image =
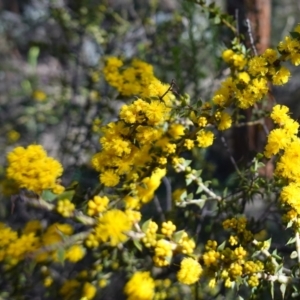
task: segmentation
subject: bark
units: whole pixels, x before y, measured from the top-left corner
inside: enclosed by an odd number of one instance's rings
[[[228,13],[234,16],[238,21],[238,27],[240,32],[246,37],[245,42],[246,46],[252,50],[253,55],[258,55],[263,53],[268,48],[270,43],[271,21],[271,0],[227,0],[227,7]],[[239,128],[233,130],[233,150],[235,159],[246,164],[252,159],[254,154],[258,152],[262,152],[264,148],[266,135],[262,127],[258,125],[256,126],[250,126]],[[250,121],[252,116],[252,108],[245,111],[246,121]],[[267,107],[271,108],[273,103],[272,96],[268,96],[266,100],[267,102]],[[272,126],[270,120],[265,120],[266,126],[270,130]]]

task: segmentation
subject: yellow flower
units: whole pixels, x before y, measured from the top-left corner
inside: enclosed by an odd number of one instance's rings
[[[93,200],[89,200],[88,203],[88,207],[87,214],[90,216],[94,216],[98,215],[106,210],[109,202],[109,200],[106,196],[102,197],[98,196],[94,196]]]
[[[179,124],[172,124],[169,129],[168,132],[171,136],[173,139],[177,139],[181,138],[184,134],[185,128],[183,125]]]
[[[267,48],[263,54],[263,56],[267,61],[268,63],[272,64],[276,61],[278,54],[277,56],[277,51],[273,49],[268,48],[268,50]]]
[[[169,265],[173,254],[172,249],[172,244],[168,241],[164,239],[159,239],[161,240],[157,241],[154,251],[155,251],[155,255],[153,258],[155,265],[160,267]]]
[[[78,281],[74,279],[69,279],[71,280],[66,280],[62,286],[59,291],[60,294],[64,296],[68,296],[68,298],[75,295],[76,291],[76,287],[77,289],[80,285],[79,281]]]
[[[32,96],[34,100],[42,102],[46,100],[47,96],[42,90],[35,90],[32,95]]]
[[[266,75],[267,71],[268,71],[267,62],[265,58],[261,56],[255,56],[249,60],[248,66],[249,68],[248,70],[250,74],[254,76],[261,75]]]
[[[167,221],[162,223],[162,227],[161,232],[168,237],[171,237],[175,230],[176,230],[176,226],[170,221]]]
[[[96,294],[97,290],[95,286],[92,284],[88,282],[85,282],[83,287],[82,294],[82,298],[80,299],[89,300],[90,300],[94,298]]]
[[[57,209],[57,212],[63,216],[63,217],[68,218],[72,215],[75,209],[75,205],[68,199],[62,199],[58,201],[56,211]]]
[[[13,231],[13,230],[2,223],[0,223],[0,243],[1,247],[7,247],[11,242],[15,241],[18,237],[17,232]]]
[[[100,182],[104,184],[105,186],[110,187],[116,186],[119,182],[120,178],[113,170],[105,170],[100,176]]]
[[[23,228],[23,232],[24,234],[33,233],[31,232],[35,233],[43,228],[42,227],[42,226],[40,221],[38,220],[32,220],[28,222],[27,223],[24,229]]]
[[[272,77],[272,83],[275,85],[283,85],[287,83],[289,79],[290,75],[290,71],[286,68],[282,66]]]
[[[246,72],[240,72],[237,77],[239,82],[240,83],[244,84],[248,84],[250,80],[250,77],[248,73]]]
[[[132,223],[129,217],[121,210],[115,209],[108,211],[99,219],[99,223],[95,229],[96,235],[102,242],[109,242],[111,246],[115,246],[118,244],[126,241],[127,237],[124,233],[131,229]]]
[[[200,127],[205,127],[207,124],[207,118],[202,116],[198,118],[197,122]]]
[[[218,125],[218,129],[221,130],[225,130],[231,127],[232,122],[232,118],[231,117],[228,113],[224,112],[222,112],[221,115],[220,121]]]
[[[140,272],[136,272],[126,284],[124,289],[124,293],[128,296],[127,300],[152,300],[154,296],[155,284],[155,283],[151,276],[149,272],[144,272],[138,271]]]
[[[180,270],[177,274],[177,277],[178,281],[184,284],[190,285],[196,283],[199,279],[203,271],[201,266],[197,261],[192,258],[184,258],[181,263],[180,266]]]
[[[72,245],[66,252],[66,259],[68,259],[70,261],[75,263],[76,262],[80,260],[84,257],[85,253],[85,252],[84,248],[80,245]]]
[[[275,105],[272,110],[272,112],[270,116],[271,117],[273,121],[279,125],[284,125],[284,124],[287,120],[289,117],[288,115],[289,109],[287,106],[281,105]]]
[[[7,134],[7,138],[10,143],[13,143],[19,140],[20,136],[20,133],[15,130],[10,130]]]
[[[46,189],[52,189],[56,187],[56,179],[63,173],[63,169],[60,163],[52,158],[47,156],[47,154],[43,147],[39,145],[31,145],[26,148],[21,147],[17,147],[7,155],[7,159],[9,164],[7,170],[7,177],[13,179],[18,184],[20,188],[25,188],[29,190],[33,191],[39,194]]]
[[[227,49],[223,51],[222,56],[223,60],[227,63],[229,63],[231,60],[234,54],[235,54],[232,49]]]
[[[283,129],[279,128],[271,131],[268,137],[268,141],[266,146],[265,148],[264,155],[268,158],[269,158],[273,155],[276,155],[279,151],[279,150],[283,149],[287,146],[290,141],[291,138],[287,136],[286,131]]]
[[[199,147],[205,148],[211,146],[213,142],[214,136],[214,134],[210,131],[200,130],[197,135],[197,140]]]

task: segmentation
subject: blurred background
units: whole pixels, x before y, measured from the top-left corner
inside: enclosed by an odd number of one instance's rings
[[[133,99],[121,97],[116,90],[107,84],[102,73],[105,56],[118,56],[127,62],[136,57],[154,66],[155,74],[162,82],[169,83],[174,79],[180,94],[189,93],[191,103],[210,101],[212,95],[229,71],[220,58],[222,51],[230,46],[234,34],[217,19],[192,1],[163,0],[0,0],[0,152],[0,179],[5,177],[6,154],[16,146],[26,146],[33,143],[42,144],[49,154],[59,160],[65,168],[63,183],[67,186],[73,181],[79,181],[81,185],[91,187],[98,180],[97,175],[89,166],[90,157],[100,150],[98,125],[116,120],[120,107]],[[258,53],[262,53],[267,47],[275,47],[299,22],[300,2],[296,0],[220,0],[215,2],[238,23],[237,30],[245,36],[245,44],[250,48],[254,46]],[[234,188],[235,183],[231,176],[234,169],[220,136],[209,150],[197,150],[188,154],[193,159],[195,168],[204,170],[203,179],[215,178],[211,186],[221,190],[226,186]],[[224,136],[230,151],[238,163],[247,166],[254,154],[263,150],[265,136],[261,137],[261,128],[253,126],[227,132]],[[300,116],[299,96],[300,92],[300,69],[293,68],[290,82],[282,87],[272,88],[270,98],[265,100],[271,106],[275,101],[289,106],[295,120]],[[247,211],[256,216],[262,205],[260,200]],[[248,110],[245,115],[247,121],[255,120],[257,111]],[[249,42],[249,29],[246,25],[245,19],[250,20],[254,45]],[[11,213],[0,203],[0,219]],[[185,179],[178,177],[173,180],[173,189],[180,187],[180,181]],[[280,216],[274,213],[273,219],[278,225]],[[262,222],[267,219],[269,210],[265,210]],[[188,222],[189,217],[182,214],[182,222]],[[270,228],[274,233],[279,227]],[[9,187],[4,185],[2,192]],[[149,210],[150,217],[153,210]]]
[[[174,79],[181,95],[188,92],[191,103],[210,101],[213,92],[229,72],[226,65],[221,61],[220,56],[223,50],[231,46],[231,41],[234,35],[226,26],[220,24],[220,20],[199,5],[191,1],[167,0],[163,1],[151,0],[136,1],[132,0],[71,0],[0,0],[0,150],[2,154],[0,158],[0,176],[4,177],[5,154],[17,145],[26,146],[32,143],[42,144],[50,155],[60,160],[66,170],[63,179],[67,185],[73,180],[88,178],[92,173],[89,167],[89,159],[100,149],[98,124],[105,124],[116,119],[121,105],[132,100],[120,96],[117,91],[106,83],[102,73],[105,56],[117,56],[128,62],[134,58],[143,60],[154,66],[156,76],[163,82],[169,83]],[[300,11],[300,3],[294,0],[274,1],[247,1],[229,0],[216,2],[224,13],[227,12],[238,21],[237,30],[245,36],[245,44],[250,48],[254,46],[259,54],[269,47],[275,47],[293,28],[298,22],[297,17]],[[253,158],[253,154],[263,150],[265,135],[261,136],[261,128],[253,126],[229,131],[225,136],[229,149],[237,162],[246,165]],[[205,169],[206,177],[224,181],[224,186],[228,185],[233,167],[226,151],[222,151],[224,144],[218,138],[209,152],[196,152],[192,154],[196,159],[196,167]],[[294,68],[290,82],[283,87],[271,88],[272,94],[266,101],[271,106],[275,102],[288,104],[296,119],[300,114],[298,103],[300,89],[300,71]],[[257,112],[249,111],[244,115],[248,122],[257,118]],[[254,40],[254,45],[250,44],[249,29]],[[250,20],[251,28],[246,26],[246,19]]]
[[[92,129],[93,121],[99,117],[104,124],[116,118],[119,107],[129,99],[121,99],[112,88],[107,85],[102,75],[103,58],[108,55],[115,55],[127,60],[138,58],[146,61],[154,66],[156,76],[166,83],[174,79],[181,93],[188,93],[194,102],[198,100],[209,101],[212,93],[218,86],[226,68],[220,60],[220,53],[231,44],[232,33],[213,19],[209,20],[199,5],[186,1],[167,0],[163,1],[151,0],[135,1],[108,0],[104,1],[90,0],[0,0],[0,149],[2,153],[1,164],[3,165],[6,152],[14,146],[35,143],[42,143],[51,154],[61,160],[65,167],[86,163],[92,154],[99,149],[98,138],[94,136]],[[239,31],[246,31],[245,18],[251,18],[253,34],[260,36],[261,45],[258,40],[256,45],[259,52],[269,46],[275,46],[296,24],[300,9],[300,3],[294,0],[276,1],[239,1],[216,1],[226,11],[239,21]],[[286,103],[291,107],[296,117],[300,114],[297,103],[299,92],[299,78],[296,72],[288,85],[274,90],[275,99],[281,103]]]

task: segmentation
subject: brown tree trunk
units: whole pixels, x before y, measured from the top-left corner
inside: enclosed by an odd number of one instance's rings
[[[253,55],[258,55],[263,53],[268,48],[270,43],[271,19],[271,0],[227,0],[227,7],[228,13],[238,18],[239,31],[246,37],[246,47],[252,49]],[[253,153],[262,152],[264,147],[266,135],[262,127],[258,125],[256,126],[248,126],[241,128],[237,128],[233,130],[233,148],[234,156],[237,161],[242,161],[243,165],[253,158]],[[250,121],[252,116],[252,109],[250,108],[245,113],[246,121]],[[273,100],[269,97],[267,98],[268,104],[267,106],[271,108]],[[266,126],[271,130],[271,124],[269,120],[266,120]]]

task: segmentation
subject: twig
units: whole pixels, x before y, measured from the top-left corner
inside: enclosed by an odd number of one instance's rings
[[[296,244],[297,258],[299,266],[300,269],[300,239],[299,234],[297,231],[295,236],[296,238]]]
[[[236,171],[240,176],[241,174],[241,173],[233,156],[230,151],[229,147],[223,135],[221,135],[221,140],[229,156],[230,160],[234,167]]]
[[[157,196],[155,196],[153,200],[154,202],[154,204],[158,213],[159,213],[161,220],[162,221],[164,222],[166,220],[165,216],[163,212],[163,210],[161,206],[160,202]]]
[[[166,188],[166,198],[165,196],[166,202],[166,210],[167,212],[171,210],[172,208],[172,188],[168,178],[164,176],[162,180]]]
[[[253,37],[251,29],[251,24],[249,19],[247,17],[246,21],[246,24],[249,38],[251,47],[255,56],[259,55],[258,54],[255,46]]]

